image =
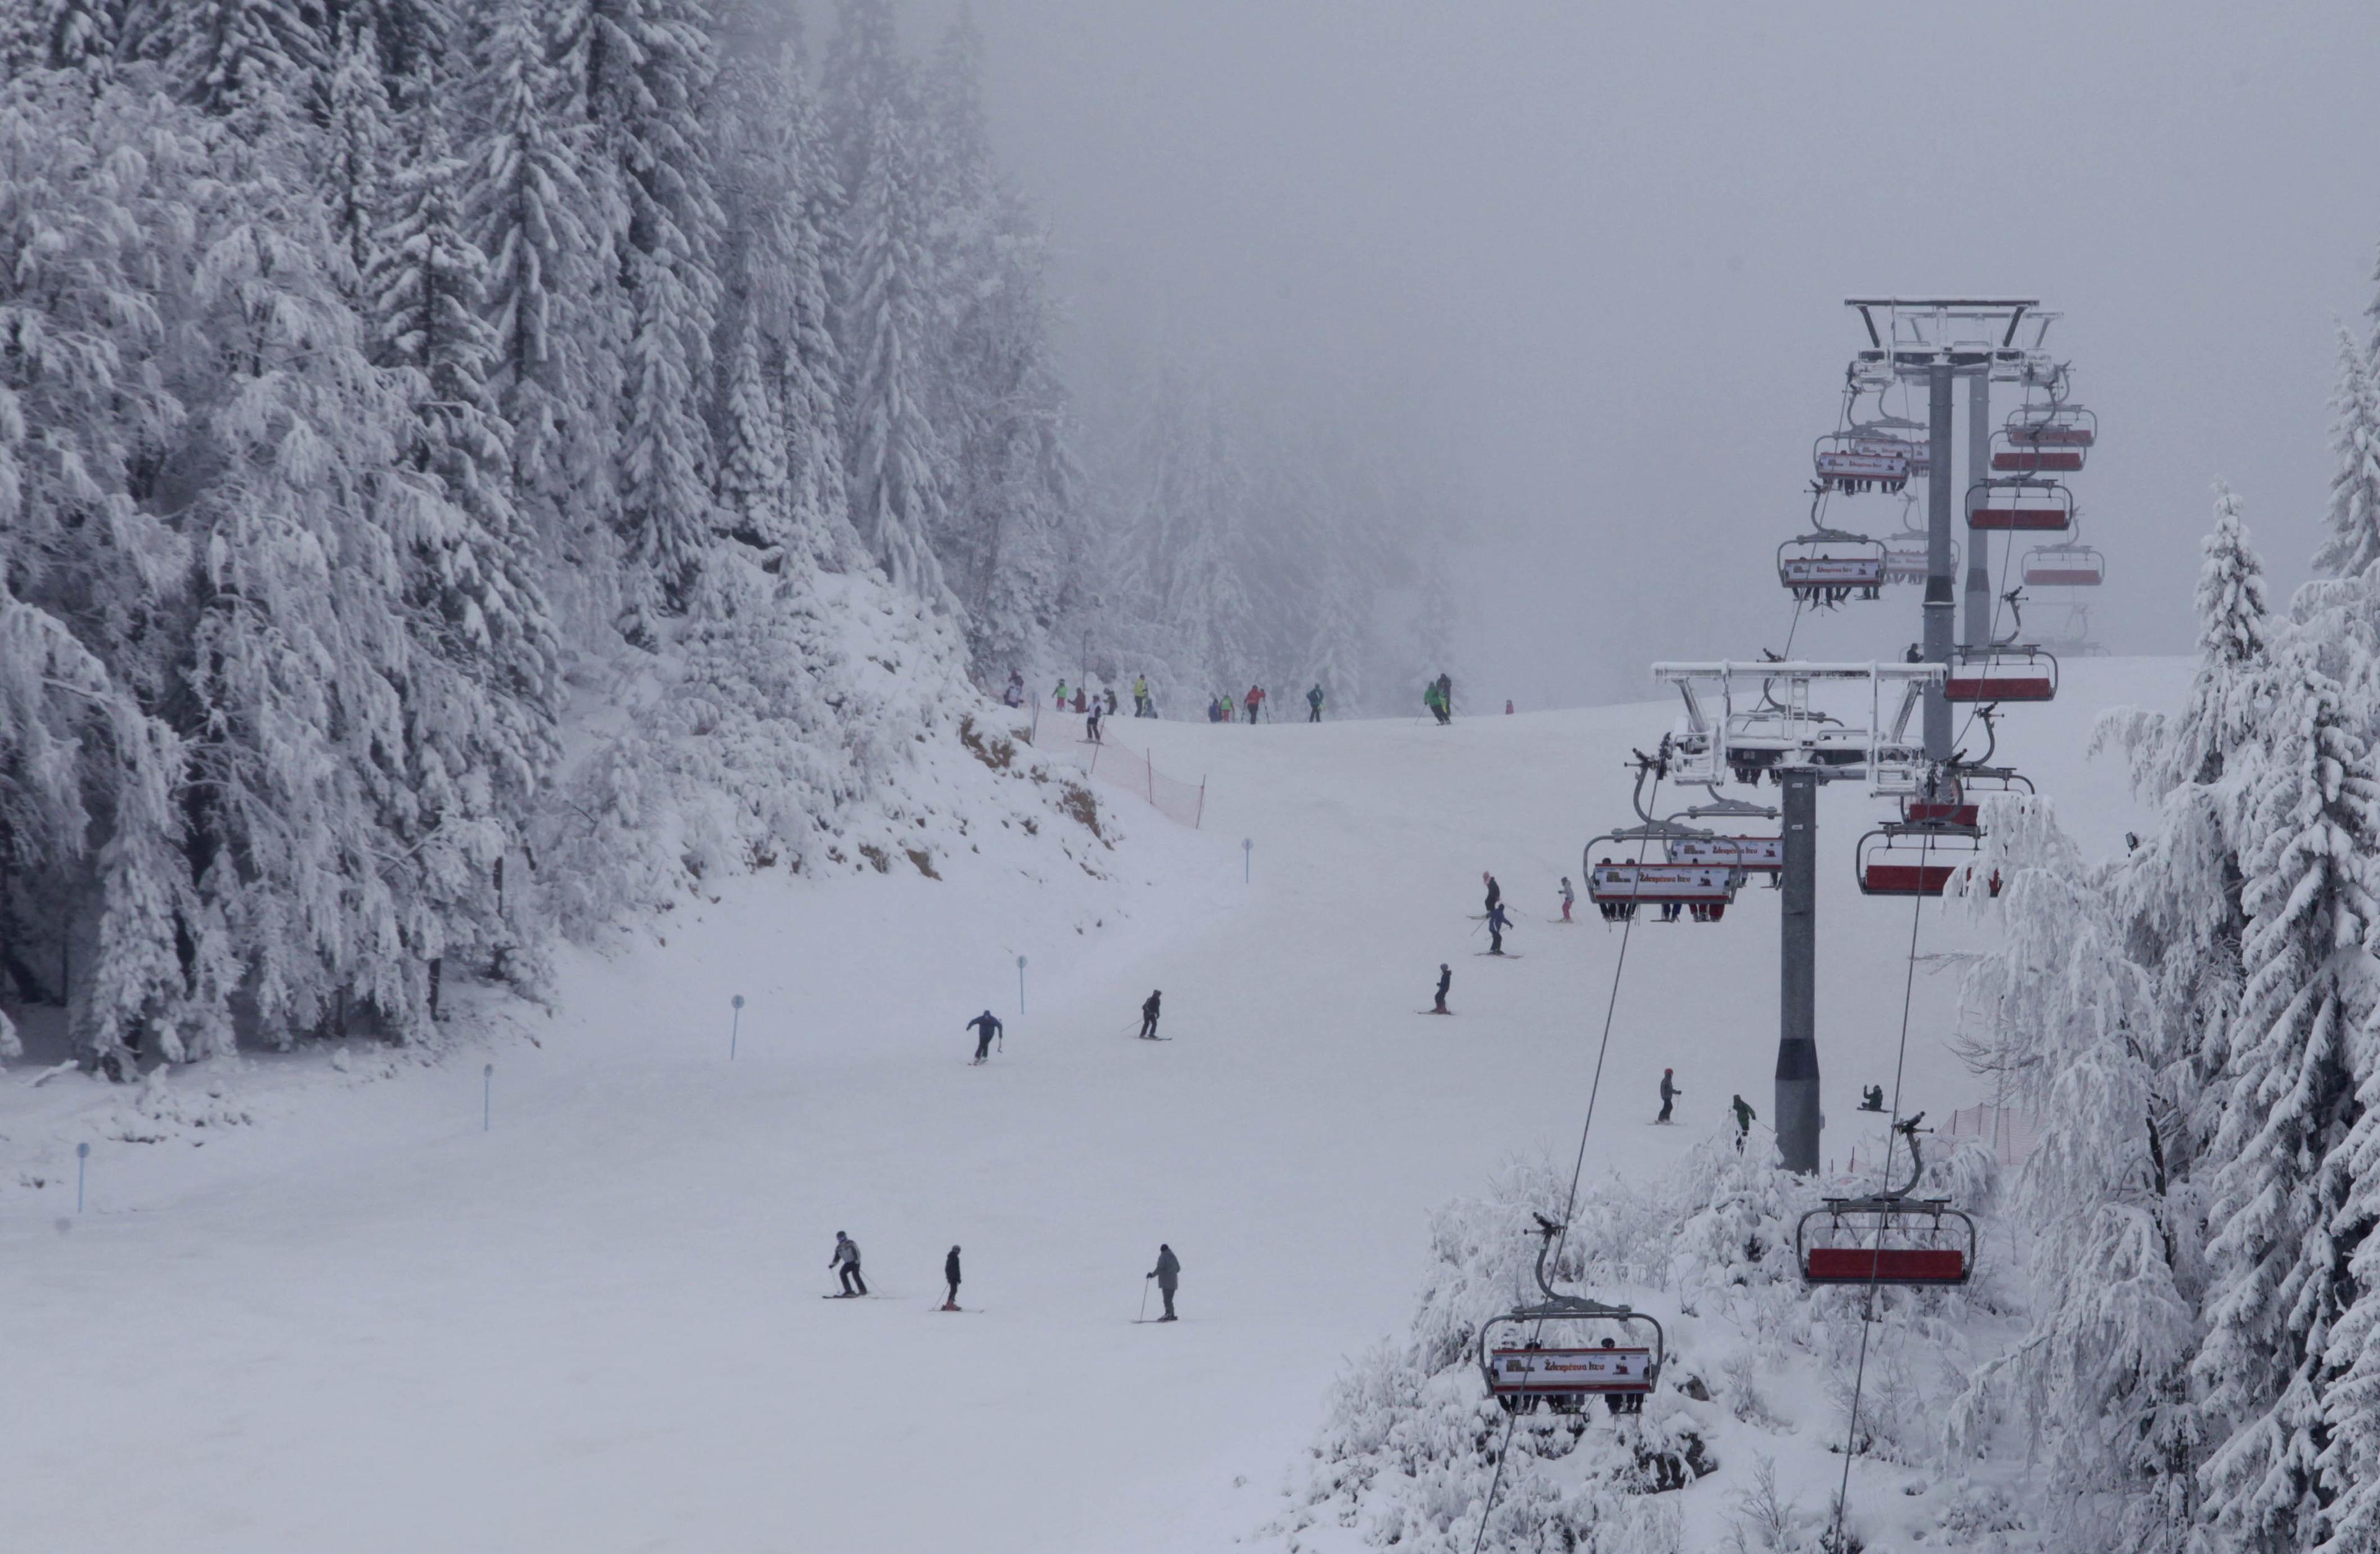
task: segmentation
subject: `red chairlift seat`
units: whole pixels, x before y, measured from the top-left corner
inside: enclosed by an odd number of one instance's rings
[[[1987,704],[2004,702],[2046,702],[2054,699],[2058,689],[2058,663],[2055,656],[2033,645],[2002,645],[1982,650],[1960,649],[1955,652],[1942,688],[1945,700],[1957,704]]]
[[[2022,579],[2025,587],[2093,588],[2105,582],[2105,563],[2103,554],[2094,547],[2070,544],[2055,546],[2037,546],[2028,550],[2021,560]]]
[[[1993,450],[1990,467],[1997,472],[2025,473],[2059,473],[2079,472],[2084,465],[2084,449],[2080,446],[2058,447],[2028,446]]]
[[[1797,1228],[1796,1244],[1804,1283],[1815,1285],[1871,1283],[1922,1287],[1952,1286],[1966,1284],[1972,1274],[1977,1238],[1973,1219],[1943,1199],[1912,1200],[1904,1197],[1828,1198],[1824,1208],[1806,1212]],[[1813,1243],[1812,1223],[1824,1220],[1817,1233],[1824,1241]]]
[[[2011,414],[2002,431],[2010,444],[2016,447],[2088,449],[2095,445],[2095,415],[2080,405],[2053,404],[2046,407],[2021,408]]]
[[[1973,826],[1949,819],[1887,821],[1862,838],[1854,853],[1855,878],[1864,894],[1902,897],[1943,895],[1958,875],[1971,868],[1981,849],[1982,832]],[[1996,874],[1986,884],[1991,895],[1998,892],[1999,881]]]
[[[2074,507],[2070,492],[2058,481],[2020,480],[1985,481],[1970,488],[1966,501],[1966,517],[1971,529],[1991,532],[2063,532],[2071,527]]]

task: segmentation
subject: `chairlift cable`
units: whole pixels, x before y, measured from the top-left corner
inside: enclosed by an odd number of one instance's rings
[[[1843,1466],[1830,1545],[1832,1550],[1841,1550],[1843,1520],[1847,1510],[1849,1475],[1857,1438],[1857,1425],[1868,1342],[1875,1317],[1875,1305],[1881,1272],[1883,1238],[1889,1216],[1878,1215],[1870,1263],[1870,1277],[1863,1302],[1861,1343],[1847,1427]],[[1887,1137],[1887,1147],[1880,1165],[1880,1191],[1890,1191],[1893,1140],[1899,1134],[1907,1044],[1913,998],[1913,984],[1925,896],[1912,899],[1912,917],[1904,984],[1904,994],[1891,1113]],[[1920,869],[1930,854],[1932,836],[1928,832],[1920,851]]]
[[[1574,1211],[1576,1196],[1583,1174],[1585,1153],[1616,1014],[1616,1004],[1636,913],[1633,910],[1623,923],[1621,941],[1614,966],[1605,1017],[1571,1181],[1560,1226],[1541,1263],[1557,1265]],[[1499,1450],[1495,1471],[1485,1500],[1472,1554],[1480,1554],[1509,1457],[1510,1442],[1520,1416],[1517,1410],[1508,1414],[1507,1427]],[[1657,767],[1648,808],[1658,808],[1658,793],[1664,772]],[[1652,837],[1641,837],[1636,862],[1640,869]]]

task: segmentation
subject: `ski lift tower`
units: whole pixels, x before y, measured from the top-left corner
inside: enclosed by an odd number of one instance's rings
[[[1816,796],[1821,783],[1863,780],[1874,795],[1905,798],[1924,793],[1940,764],[1908,727],[1922,703],[1929,724],[1948,672],[1945,662],[1864,664],[1768,661],[1756,662],[1657,663],[1655,678],[1680,688],[1684,714],[1663,746],[1672,782],[1711,786],[1730,779],[1750,783],[1772,775],[1782,789],[1779,1050],[1776,1070],[1775,1128],[1784,1163],[1797,1172],[1817,1171],[1821,1127],[1815,1014]],[[1814,705],[1813,691],[1832,686],[1828,708]]]
[[[1929,462],[1927,470],[1928,566],[1923,606],[1922,656],[1928,662],[1948,664],[1955,637],[1953,579],[1952,384],[1961,376],[1969,379],[1970,486],[1989,478],[1990,385],[1993,381],[2032,383],[2050,382],[2058,371],[2042,346],[2048,327],[2062,315],[2043,310],[2035,298],[1869,297],[1845,300],[1861,316],[1870,345],[1852,358],[1852,382],[1882,387],[1894,382],[1922,382],[1927,391]],[[1988,536],[1975,531],[1966,550],[1966,646],[1979,651],[1988,648],[1993,632]],[[1950,759],[1951,712],[1937,686],[1925,698],[1924,732],[1926,755],[1937,764]]]

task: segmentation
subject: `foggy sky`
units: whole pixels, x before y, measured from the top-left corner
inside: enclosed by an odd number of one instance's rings
[[[2183,651],[2212,480],[2228,477],[2280,583],[2302,578],[2325,508],[2337,321],[2362,332],[2380,222],[2380,6],[2369,5],[1620,6],[1535,0],[978,0],[999,152],[1053,225],[1076,346],[1194,338],[1259,406],[1293,399],[1384,436],[1429,435],[1463,451],[1462,667],[1480,698],[1550,706],[1651,694],[1644,666],[1658,656],[1743,657],[1783,643],[1791,605],[1774,579],[1773,549],[1803,525],[1811,440],[1835,424],[1843,363],[1862,337],[1843,297],[1896,293],[2032,296],[2067,315],[2048,336],[2103,431],[2078,490],[2089,539],[2110,557],[2097,632],[2119,651]],[[1802,627],[1803,656],[1890,655],[1917,634],[1915,589]],[[1878,496],[1834,506],[1835,523],[1888,531],[1899,504]],[[906,19],[922,43],[953,10],[953,0],[914,0]]]

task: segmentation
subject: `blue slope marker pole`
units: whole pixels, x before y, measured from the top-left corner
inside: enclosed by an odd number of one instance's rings
[[[731,1033],[731,1061],[735,1060],[740,1037],[740,1012],[747,1001],[740,993],[733,996],[731,1001],[733,1012]]]
[[[78,1187],[77,1214],[81,1215],[84,1208],[84,1188],[87,1161],[91,1152],[89,1142],[81,1142],[77,1145],[78,1165]]]

